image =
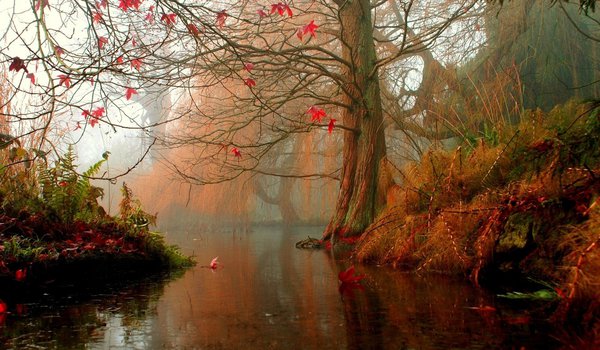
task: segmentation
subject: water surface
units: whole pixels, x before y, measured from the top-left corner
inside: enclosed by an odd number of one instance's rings
[[[157,276],[98,287],[65,286],[48,290],[39,301],[25,300],[0,323],[0,348],[71,349],[519,349],[557,348],[559,344],[548,331],[546,323],[536,311],[544,305],[515,305],[496,297],[488,291],[475,288],[464,280],[434,275],[421,276],[397,271],[384,267],[357,266],[357,271],[366,275],[361,288],[340,290],[336,274],[349,265],[348,261],[334,262],[325,251],[298,250],[293,246],[295,242],[308,236],[319,237],[320,228],[254,228],[252,232],[228,231],[210,234],[205,232],[166,232],[169,241],[180,245],[186,254],[194,254],[200,264],[178,276]],[[215,271],[205,267],[217,255],[222,266]]]

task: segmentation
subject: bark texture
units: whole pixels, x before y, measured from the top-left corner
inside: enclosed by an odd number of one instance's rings
[[[373,37],[372,21],[369,0],[352,0],[339,3],[339,14],[341,25],[341,37],[343,48],[343,59],[350,64],[341,69],[346,81],[343,103],[349,107],[342,112],[342,120],[344,125],[357,131],[353,132],[347,131],[344,137],[343,162],[339,194],[334,215],[323,235],[323,239],[330,239],[334,240],[338,237],[349,237],[361,234],[374,220],[379,211],[384,208],[387,189],[392,185],[391,180],[381,165],[386,155],[383,115],[378,75],[376,69],[376,54]]]

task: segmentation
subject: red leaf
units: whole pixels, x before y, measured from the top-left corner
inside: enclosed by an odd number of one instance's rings
[[[6,303],[1,300],[0,301],[0,314],[2,314],[6,313],[8,308]]]
[[[245,85],[246,85],[251,88],[255,86],[256,84],[256,82],[251,78],[246,78],[245,80],[244,78]]]
[[[125,93],[126,99],[129,100],[131,99],[132,95],[137,94],[138,94],[136,90],[132,88],[128,87],[127,86]]]
[[[333,130],[335,125],[334,125],[336,121],[336,119],[332,119],[334,118],[330,119],[328,126],[328,133],[330,133],[331,134]]]
[[[218,262],[218,257],[216,257],[212,259],[209,266],[211,269],[215,269],[217,268],[219,263]]]
[[[148,12],[145,17],[145,20],[149,22],[150,24],[154,23],[154,17],[152,12]]]
[[[131,67],[134,68],[139,71],[142,63],[140,59],[132,59],[130,65],[131,63]]]
[[[26,279],[27,271],[26,269],[20,269],[15,272],[15,280],[21,282],[25,280]]]
[[[251,72],[253,70],[254,66],[254,64],[252,63],[246,63],[244,66],[245,69],[249,72]]]
[[[99,123],[99,122],[98,118],[93,117],[91,118],[90,118],[88,122],[92,128],[96,126],[95,125]]]
[[[168,14],[163,14],[161,17],[161,21],[166,22],[164,23],[168,26],[172,26],[175,24],[176,20],[176,15],[175,13],[172,13]]]
[[[192,23],[191,23],[187,25],[187,28],[190,33],[195,36],[198,36],[200,33],[199,29]]]
[[[285,16],[286,12],[289,17],[292,17],[293,15],[292,11],[288,4],[287,4],[280,2],[279,3],[271,5],[271,11],[270,13],[272,14],[276,12],[281,16]]]
[[[268,14],[262,9],[260,9],[256,11],[260,18],[263,18],[268,16]]]
[[[124,11],[126,11],[130,8],[134,8],[137,10],[139,10],[139,6],[141,5],[142,0],[120,0],[120,3],[118,7],[122,9]]]
[[[77,121],[75,128],[73,131],[75,131],[82,128],[81,125],[80,121]]]
[[[99,107],[92,111],[92,116],[98,118],[102,117],[103,116],[105,112],[105,108],[103,107]]]
[[[59,80],[59,85],[60,85],[64,84],[66,88],[70,88],[71,84],[70,76],[62,74],[58,76]]]
[[[9,67],[9,71],[13,71],[14,70],[16,72],[20,71],[22,68],[27,74],[28,72],[28,71],[23,60],[18,57],[14,57],[12,62]]]
[[[310,34],[311,37],[315,37],[316,39],[316,35],[315,31],[319,26],[315,24],[314,25],[314,20],[310,20],[312,21],[308,24],[298,29],[297,36],[302,40],[304,35],[309,34]]]
[[[228,16],[228,15],[226,12],[226,10],[223,10],[219,12],[218,11],[216,19],[216,23],[219,28],[221,28],[223,27]]]
[[[365,277],[364,275],[355,275],[355,270],[354,266],[350,266],[349,268],[344,271],[341,271],[338,275],[339,280],[343,283],[357,283]]]
[[[65,187],[69,184],[65,181],[61,181],[57,184],[61,187]]]
[[[123,62],[123,57],[121,56],[119,56],[116,61],[118,65],[119,64],[122,64]]]
[[[25,76],[31,80],[31,84],[35,84],[35,75],[33,73],[29,73]]]
[[[108,39],[105,37],[99,37],[98,40],[98,46],[100,50],[102,50],[104,46],[104,45],[108,43]]]
[[[102,14],[99,12],[94,12],[93,15],[93,22],[97,24],[101,22],[102,20]]]
[[[35,10],[38,11],[40,10],[40,7],[44,8],[49,6],[48,0],[38,0],[35,6]]]
[[[234,155],[234,157],[241,158],[241,153],[238,148],[234,147],[231,151]]]
[[[83,109],[82,116],[87,119],[91,114],[89,110],[85,109],[84,111]]]
[[[318,107],[314,106],[312,106],[308,109],[307,113],[311,114],[311,122],[313,122],[318,121],[319,123],[322,122],[322,118],[326,117],[326,112],[322,109]]]
[[[64,50],[59,46],[55,46],[55,48],[54,48],[56,56],[60,57],[63,53],[64,55]]]
[[[96,7],[99,9],[102,8],[106,9],[108,2],[108,0],[101,0],[101,1],[96,3]]]

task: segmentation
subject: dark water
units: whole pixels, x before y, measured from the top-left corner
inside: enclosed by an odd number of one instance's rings
[[[377,267],[357,266],[357,272],[366,274],[362,289],[339,291],[337,277],[338,270],[349,266],[349,262],[334,262],[325,251],[296,250],[293,243],[309,235],[317,238],[319,229],[255,228],[252,233],[227,232],[212,234],[193,232],[167,232],[168,241],[181,245],[186,253],[196,255],[199,262],[197,267],[184,272],[181,276],[160,276],[97,287],[66,286],[50,290],[41,296],[42,302],[24,301],[0,322],[0,348],[13,349],[370,349],[552,349],[560,345],[536,311],[544,305],[514,305],[464,281],[438,276],[420,276]],[[203,267],[216,255],[223,266],[215,271]],[[496,310],[482,311],[473,307],[491,306]]]

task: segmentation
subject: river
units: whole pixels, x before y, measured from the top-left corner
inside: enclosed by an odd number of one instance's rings
[[[551,334],[542,313],[536,312],[545,305],[505,300],[482,288],[476,288],[463,279],[402,272],[385,267],[356,265],[357,272],[366,275],[359,288],[340,290],[337,273],[351,265],[349,261],[333,261],[325,251],[297,250],[293,243],[308,236],[319,237],[320,228],[303,228],[255,227],[250,232],[230,230],[215,233],[197,232],[193,230],[166,232],[168,241],[180,245],[185,253],[195,255],[199,266],[175,275],[163,275],[99,286],[65,286],[49,289],[37,300],[23,300],[15,315],[9,315],[0,326],[0,348],[13,349],[360,349],[556,349],[561,345]],[[205,267],[216,256],[221,265],[215,271]]]

